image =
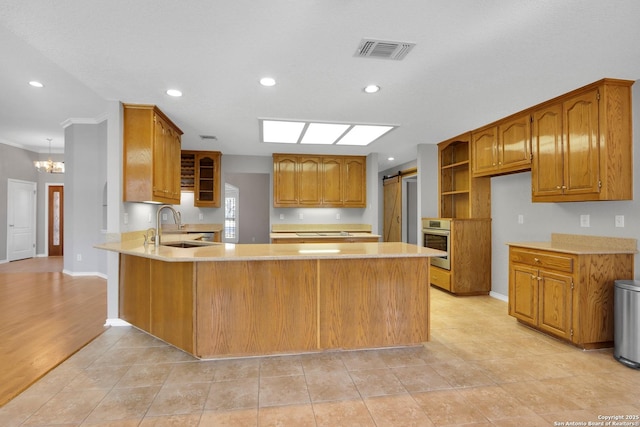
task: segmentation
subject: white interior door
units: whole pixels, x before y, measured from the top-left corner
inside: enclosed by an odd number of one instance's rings
[[[7,243],[7,256],[9,261],[35,257],[36,247],[36,199],[37,183],[31,182],[8,179],[8,209],[7,216],[8,220]]]

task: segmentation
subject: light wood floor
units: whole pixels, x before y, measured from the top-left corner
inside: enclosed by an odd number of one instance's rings
[[[0,406],[2,406],[103,332],[106,315],[106,280],[96,277],[74,277],[62,273],[62,256],[23,260],[0,264]]]

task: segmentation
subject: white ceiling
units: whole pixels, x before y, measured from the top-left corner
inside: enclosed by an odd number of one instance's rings
[[[53,138],[54,148],[63,149],[63,124],[66,119],[98,119],[106,113],[106,100],[156,104],[183,130],[183,149],[221,150],[224,154],[268,155],[274,152],[357,154],[379,153],[381,171],[416,158],[416,144],[436,143],[604,77],[640,79],[640,2],[636,0],[237,0],[106,0],[1,0],[0,11],[0,142],[36,151],[47,151],[47,138]],[[258,118],[392,124],[400,127],[367,147],[297,146],[259,143]],[[403,61],[353,57],[362,37],[417,43]],[[270,89],[257,84],[262,76],[276,77],[278,84]],[[378,94],[365,94],[362,89],[373,82],[383,88]],[[172,98],[163,93],[170,87],[182,90],[184,97]],[[39,79],[46,87],[36,90],[26,83]],[[217,141],[202,141],[198,135],[217,135]]]

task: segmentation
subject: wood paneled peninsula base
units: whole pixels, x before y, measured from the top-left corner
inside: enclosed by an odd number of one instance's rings
[[[429,340],[429,257],[441,255],[439,251],[401,243],[342,243],[257,245],[220,245],[197,248],[145,247],[128,242],[104,244],[97,247],[120,252],[119,304],[121,318],[139,328],[200,358],[210,358],[307,352],[334,349],[352,349],[415,345]]]

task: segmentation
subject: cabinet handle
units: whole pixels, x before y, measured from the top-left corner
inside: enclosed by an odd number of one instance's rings
[[[560,188],[565,189],[567,188],[566,185],[561,185],[563,186]]]
[[[557,185],[559,186],[556,186],[556,189],[561,189],[561,186]]]
[[[534,262],[539,263],[540,261],[540,259],[536,257],[534,258]]]
[[[531,279],[537,279],[537,276],[533,274],[531,275]]]

